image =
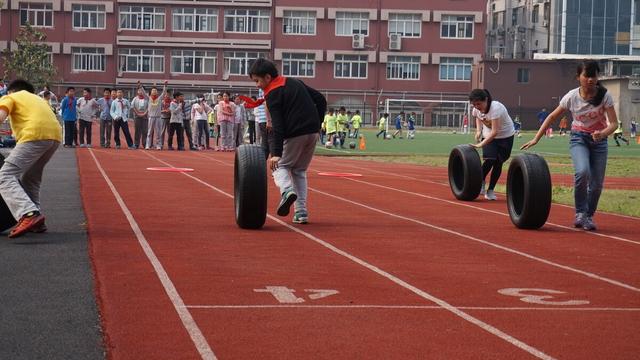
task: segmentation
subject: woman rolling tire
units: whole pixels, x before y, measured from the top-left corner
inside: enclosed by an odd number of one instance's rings
[[[546,162],[541,156],[534,154],[522,154],[513,158],[508,171],[507,186],[507,200],[510,217],[514,225],[519,228],[526,229],[536,229],[542,227],[548,218],[551,204],[551,193],[552,191],[550,173]]]
[[[471,201],[477,198],[481,191],[482,183],[482,170],[480,158],[478,153],[472,145],[459,145],[454,147],[450,154],[448,166],[448,174],[451,190],[457,200]]]
[[[11,213],[4,200],[0,197],[0,232],[7,230],[16,225],[17,222]],[[0,153],[0,168],[3,166],[5,157]]]
[[[234,195],[235,215],[236,223],[240,228],[249,229],[258,229],[262,227],[266,221],[267,207],[267,174],[266,161],[264,151],[261,146],[255,145],[241,145],[236,150],[234,172]]]

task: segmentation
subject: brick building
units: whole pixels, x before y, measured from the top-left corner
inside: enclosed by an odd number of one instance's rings
[[[256,91],[245,73],[254,58],[265,57],[276,60],[283,74],[298,77],[327,95],[330,104],[360,108],[369,115],[379,110],[380,101],[388,97],[435,99],[464,99],[470,89],[471,67],[479,62],[484,51],[486,0],[420,2],[409,0],[352,0],[348,2],[329,0],[320,3],[312,0],[229,0],[207,1],[173,0],[5,0],[0,15],[0,48],[11,47],[20,25],[27,21],[46,32],[53,64],[58,70],[60,81],[54,89],[58,91],[65,85],[88,86],[98,90],[104,86],[132,87],[139,79],[148,84],[169,80],[171,87],[191,91],[207,92],[211,90]]]

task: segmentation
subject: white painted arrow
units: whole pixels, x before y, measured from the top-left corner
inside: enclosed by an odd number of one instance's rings
[[[309,296],[310,299],[315,300],[338,294],[340,292],[336,290],[326,289],[305,289],[304,291],[308,293],[312,293]]]

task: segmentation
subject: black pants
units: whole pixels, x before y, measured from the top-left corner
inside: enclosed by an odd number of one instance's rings
[[[134,119],[134,144],[136,148],[142,147],[143,149],[145,146],[146,140],[148,132],[148,117],[140,117],[136,116]]]
[[[184,150],[184,136],[183,125],[179,123],[170,123],[169,127],[168,138],[168,147],[169,149],[173,149],[173,137],[175,133],[177,136],[177,140],[178,150]]]
[[[191,124],[191,120],[189,119],[183,119],[183,125],[184,129],[183,129],[188,141],[190,149],[194,149],[193,140],[193,136]],[[183,139],[183,143],[184,145],[184,141]]]
[[[112,120],[100,120],[100,145],[104,147],[110,147],[113,125]]]
[[[495,187],[501,175],[503,163],[509,159],[513,146],[514,136],[500,139],[495,139],[483,147],[483,156],[484,162],[482,166],[483,176],[483,181],[491,171],[491,175],[488,190],[494,190]]]
[[[117,119],[113,121],[114,131],[114,140],[116,147],[120,147],[121,144],[120,139],[120,129],[122,129],[126,141],[129,148],[133,147],[133,141],[129,129],[127,121],[121,119]]]
[[[87,145],[91,145],[92,133],[92,123],[93,122],[89,121],[80,120],[79,123],[79,138],[80,144],[85,144],[85,133],[86,135],[86,143]]]
[[[76,121],[64,121],[64,145],[67,146],[72,146],[74,145],[74,141],[77,137],[77,132]]]
[[[215,125],[216,127],[216,146],[219,146],[220,134],[220,125],[219,124]]]
[[[210,139],[208,125],[207,120],[197,120],[197,121],[196,144],[200,146],[204,146],[207,148],[211,147],[210,146]]]
[[[260,144],[263,149],[265,153],[265,155],[268,159],[270,153],[270,149],[274,147],[273,141],[273,137],[271,133],[272,132],[267,129],[266,123],[258,123],[258,130],[260,133],[261,144]]]
[[[256,134],[255,121],[248,121],[248,128],[249,140],[250,144],[254,144],[256,139]]]

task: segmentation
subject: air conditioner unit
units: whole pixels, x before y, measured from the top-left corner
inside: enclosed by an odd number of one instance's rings
[[[389,49],[392,50],[401,50],[401,44],[402,36],[399,34],[390,34],[389,37]]]
[[[364,49],[365,47],[365,36],[362,34],[354,34],[352,38],[352,48],[355,49]]]

